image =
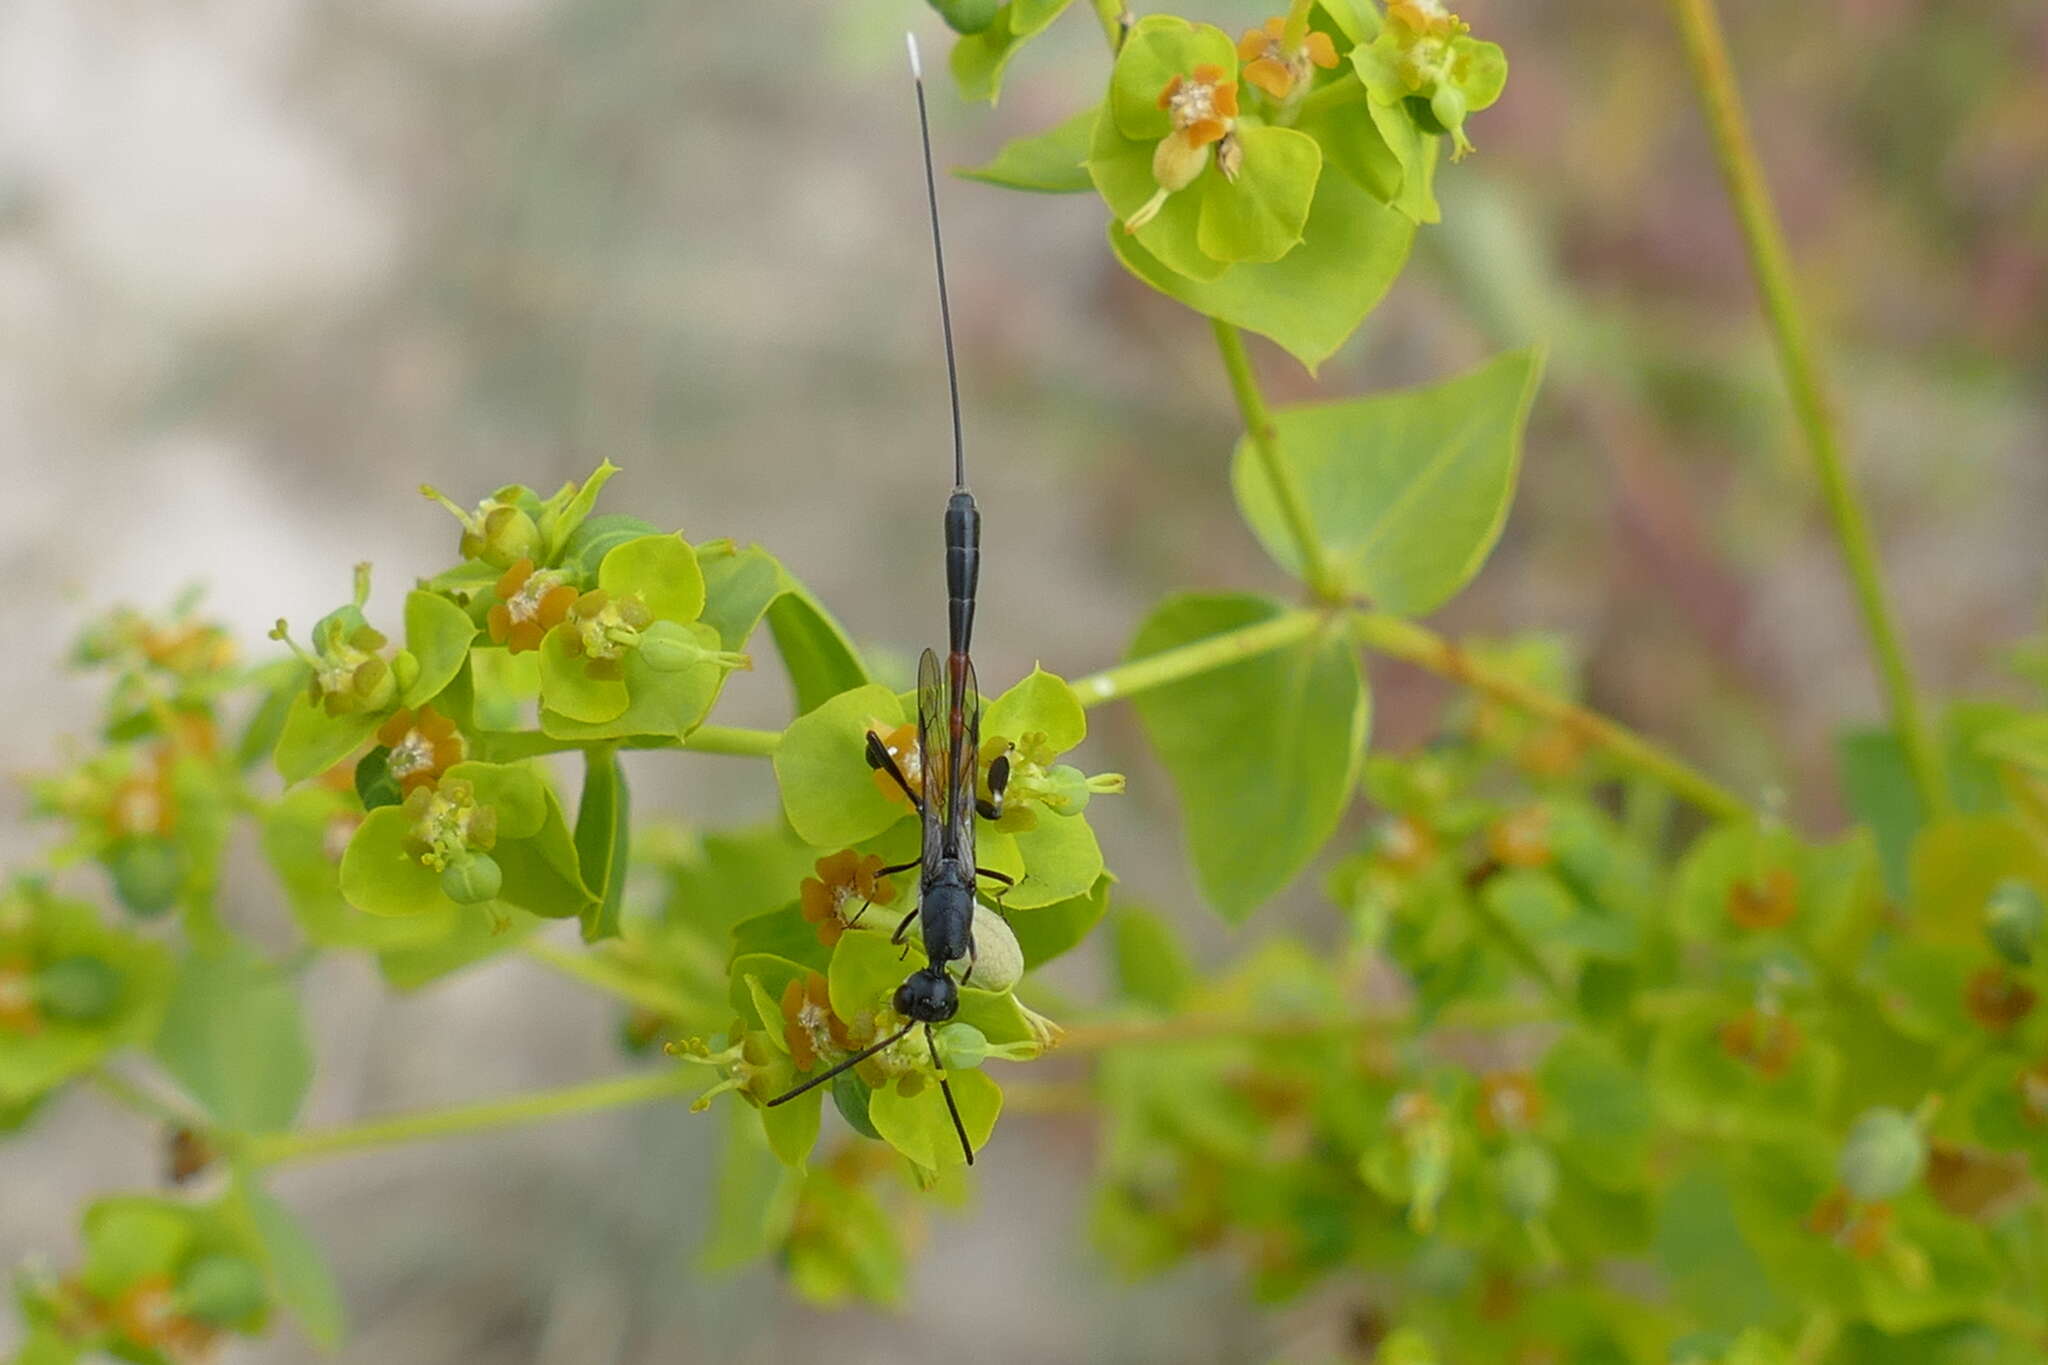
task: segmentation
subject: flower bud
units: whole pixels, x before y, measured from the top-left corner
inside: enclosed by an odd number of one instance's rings
[[[1995,888],[1985,906],[1985,933],[1995,951],[2008,962],[2017,966],[2030,966],[2044,919],[2044,905],[2032,887],[2017,879],[2006,879]]]
[[[503,880],[502,870],[495,859],[485,853],[470,853],[450,859],[442,870],[440,879],[443,892],[457,904],[472,904],[490,900],[499,894]]]
[[[1557,1166],[1548,1149],[1534,1142],[1522,1142],[1510,1147],[1497,1163],[1496,1174],[1504,1207],[1511,1216],[1524,1221],[1543,1218],[1555,1202],[1559,1179]]]
[[[33,987],[38,1005],[46,1016],[56,1021],[84,1025],[103,1021],[118,1008],[123,992],[123,980],[117,972],[99,959],[87,956],[74,956],[49,964],[35,974]]]
[[[117,896],[128,910],[137,916],[152,917],[162,913],[173,905],[184,882],[184,859],[180,847],[170,839],[159,836],[142,835],[124,839],[115,844],[104,860],[112,876]]]
[[[230,1326],[260,1311],[268,1298],[262,1274],[254,1264],[239,1256],[215,1254],[202,1257],[193,1262],[180,1279],[175,1296],[179,1311],[188,1317],[216,1326]]]
[[[1895,1109],[1878,1108],[1867,1111],[1854,1123],[1840,1156],[1838,1170],[1847,1191],[1858,1200],[1868,1202],[1888,1200],[1904,1192],[1919,1179],[1926,1160],[1926,1141],[1919,1127],[1911,1117]]]

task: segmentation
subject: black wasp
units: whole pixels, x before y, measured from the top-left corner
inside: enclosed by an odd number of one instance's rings
[[[951,403],[955,478],[944,516],[950,654],[944,667],[930,648],[920,658],[916,731],[921,781],[913,783],[874,732],[867,736],[866,762],[891,776],[918,810],[923,828],[919,859],[880,870],[878,876],[919,869],[919,902],[897,927],[890,942],[901,942],[913,921],[918,921],[928,960],[896,989],[891,1008],[907,1021],[902,1028],[769,1102],[773,1107],[804,1094],[899,1041],[920,1024],[968,1165],[975,1157],[937,1051],[932,1026],[952,1020],[959,1008],[959,986],[971,980],[975,953],[972,929],[980,877],[1009,887],[1008,875],[975,866],[975,817],[999,818],[1009,771],[1008,755],[998,756],[989,767],[987,800],[978,796],[981,702],[970,652],[979,566],[980,513],[966,484],[959,393],[921,65],[914,37],[910,41]],[[951,977],[949,963],[967,963],[958,983]]]

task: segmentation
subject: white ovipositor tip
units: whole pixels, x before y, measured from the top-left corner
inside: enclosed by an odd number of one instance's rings
[[[906,32],[906,42],[910,64],[914,78],[921,81],[922,77],[921,57],[917,40],[914,33]]]

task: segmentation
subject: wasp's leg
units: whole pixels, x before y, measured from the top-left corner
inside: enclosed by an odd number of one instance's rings
[[[904,942],[904,935],[917,916],[917,909],[913,908],[903,918],[892,935],[890,941],[892,945]]]
[[[877,869],[875,876],[878,881],[883,878],[917,868],[922,864],[920,859],[897,865]],[[848,927],[857,926],[867,910],[872,905],[872,899],[865,900],[859,911],[847,921]]]

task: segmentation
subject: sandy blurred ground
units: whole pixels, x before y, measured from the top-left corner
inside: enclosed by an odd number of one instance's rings
[[[375,560],[382,604],[452,550],[452,525],[413,491],[425,479],[467,500],[506,480],[548,487],[609,457],[625,468],[608,506],[775,549],[870,643],[909,653],[940,628],[936,524],[945,460],[944,396],[899,30],[941,31],[912,0],[697,0],[12,0],[0,9],[0,472],[0,769],[48,767],[92,721],[96,697],[57,665],[83,614],[120,600],[156,606],[193,581],[255,651],[279,614],[304,624],[345,596],[352,562]],[[1875,714],[1874,690],[1664,17],[1656,5],[1483,2],[1464,11],[1515,63],[1506,101],[1474,125],[1484,154],[1441,177],[1446,215],[1385,307],[1322,376],[1331,395],[1442,376],[1502,346],[1541,336],[1554,346],[1520,500],[1500,553],[1445,623],[1461,633],[1550,628],[1578,640],[1594,700],[1820,824],[1837,818],[1829,734]],[[694,1273],[715,1125],[664,1111],[351,1159],[290,1174],[280,1186],[335,1256],[355,1332],[340,1360],[388,1365],[834,1360],[1012,1360],[1221,1362],[1254,1359],[1341,1319],[1342,1293],[1267,1319],[1243,1305],[1221,1263],[1127,1288],[1085,1245],[1086,1129],[1032,1119],[1004,1124],[971,1213],[935,1219],[907,1314],[820,1316],[786,1300],[765,1273],[727,1282]],[[1926,677],[1951,692],[2007,693],[1995,647],[2038,622],[2048,495],[2048,10],[2026,3],[1847,0],[1801,9],[1740,1],[1733,38],[1817,318],[1835,347],[1854,451]],[[975,483],[987,516],[979,662],[993,685],[1038,661],[1072,675],[1112,662],[1151,602],[1171,587],[1283,586],[1231,512],[1223,466],[1235,428],[1204,327],[1116,271],[1093,199],[1020,197],[957,181],[944,187]],[[328,961],[308,982],[322,1066],[313,1123],[573,1081],[617,1069],[608,1008],[518,962],[397,1001],[358,962]],[[88,1193],[154,1179],[149,1134],[81,1094],[0,1151],[0,1264],[72,1251],[74,1213]],[[1214,953],[1318,914],[1305,889],[1232,940],[1206,923],[1179,863],[1175,814],[1126,714],[1100,717],[1089,762],[1139,779],[1098,825],[1127,887],[1185,921]],[[1103,69],[1085,11],[1023,56],[995,113],[934,101],[942,159],[967,163],[1082,106]],[[773,811],[766,773],[736,760],[666,756],[634,763],[639,809],[717,825]],[[1442,693],[1431,681],[1379,666],[1377,729],[1396,745],[1424,736]],[[781,724],[783,696],[770,669],[730,694],[733,723]],[[236,920],[261,934],[283,913],[246,857],[232,890]],[[43,840],[10,790],[0,811],[0,856],[28,860]],[[1283,356],[1262,352],[1276,396],[1316,392]],[[309,1352],[288,1334],[231,1359],[297,1362]],[[1218,0],[1193,12],[1235,27],[1264,7]]]

